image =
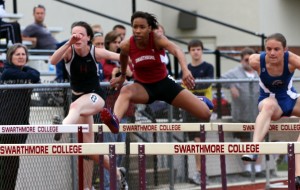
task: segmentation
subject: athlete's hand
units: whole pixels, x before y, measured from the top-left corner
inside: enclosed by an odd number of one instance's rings
[[[72,34],[72,35],[69,40],[70,45],[71,44],[74,44],[80,40],[82,39],[82,35],[80,34]]]
[[[185,86],[189,89],[194,89],[195,85],[195,80],[190,71],[188,69],[184,71],[181,72],[183,73],[182,77],[182,81]]]
[[[117,90],[120,90],[123,85],[124,81],[125,83],[126,77],[121,75],[119,77],[113,78],[110,80],[110,85]]]

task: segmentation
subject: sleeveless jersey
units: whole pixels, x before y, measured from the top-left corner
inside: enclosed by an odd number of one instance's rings
[[[283,72],[281,76],[278,76],[274,77],[269,75],[266,66],[265,58],[266,54],[264,51],[260,56],[260,70],[261,68],[259,84],[260,86],[260,92],[261,96],[268,96],[272,95],[276,97],[284,96],[288,95],[289,96],[294,100],[297,96],[296,90],[294,88],[292,82],[293,84],[292,78],[294,73],[290,73],[288,66],[288,56],[289,56],[288,52],[284,52],[284,59]]]
[[[89,54],[87,56],[83,57],[79,56],[76,52],[73,46],[71,46],[72,48],[72,55],[71,60],[67,63],[65,63],[66,70],[67,70],[70,77],[70,79],[71,89],[77,92],[83,92],[87,93],[92,92],[99,89],[100,87],[98,72],[99,74],[99,68],[95,58],[95,46],[91,45]]]
[[[138,49],[135,43],[133,35],[130,39],[130,46],[129,55],[133,64],[133,69],[134,79],[140,82],[145,83],[153,83],[159,81],[163,79],[167,76],[167,71],[165,63],[161,60],[161,56],[163,56],[164,50],[157,50],[154,44],[154,35],[152,31],[149,35],[149,42],[148,46],[144,49]]]

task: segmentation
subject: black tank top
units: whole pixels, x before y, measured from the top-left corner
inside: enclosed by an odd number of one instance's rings
[[[98,73],[98,65],[95,59],[95,46],[91,45],[89,54],[87,56],[83,57],[79,56],[75,51],[73,45],[72,48],[72,56],[71,60],[67,63],[65,65],[70,77],[70,79],[71,89],[77,92],[83,92],[88,93],[96,91],[100,89],[100,85]]]

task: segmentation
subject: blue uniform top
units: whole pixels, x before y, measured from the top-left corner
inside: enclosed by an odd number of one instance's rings
[[[259,102],[266,98],[271,96],[275,97],[278,102],[279,105],[283,112],[282,116],[290,116],[295,105],[298,97],[299,96],[293,86],[293,82],[292,79],[294,72],[290,73],[288,66],[288,61],[289,53],[287,52],[284,53],[284,59],[283,72],[281,76],[270,76],[267,70],[266,65],[265,58],[266,54],[264,51],[260,56],[260,78],[259,82],[260,88],[260,93]]]
[[[260,77],[260,94],[264,96],[268,96],[271,94],[275,94],[276,96],[285,95],[291,95],[296,92],[296,91],[292,85],[292,78],[294,74],[294,72],[290,73],[288,66],[288,56],[289,56],[288,52],[284,52],[284,65],[283,72],[281,76],[270,76],[266,68],[266,64],[265,59],[266,54],[264,51],[260,56],[260,70],[261,68]]]

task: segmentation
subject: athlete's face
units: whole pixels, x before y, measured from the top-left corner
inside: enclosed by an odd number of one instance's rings
[[[81,39],[79,40],[74,44],[75,48],[81,48],[87,45],[88,45],[88,43],[90,40],[90,36],[87,36],[87,32],[85,28],[81,26],[77,26],[73,27],[72,31],[72,35],[74,34],[81,35]]]
[[[284,51],[287,49],[285,48],[284,48],[281,42],[274,39],[269,39],[266,43],[266,45],[265,50],[266,48],[267,61],[270,63],[276,64],[277,63],[281,63],[283,61]]]
[[[151,26],[148,25],[150,24],[148,24],[146,19],[142,18],[135,18],[132,23],[133,35],[136,41],[138,41],[148,39],[149,34],[151,31]]]

